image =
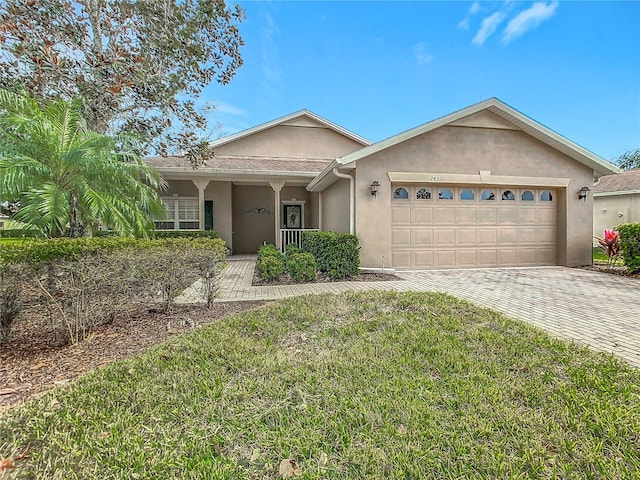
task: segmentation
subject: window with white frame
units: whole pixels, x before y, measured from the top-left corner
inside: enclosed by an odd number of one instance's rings
[[[163,198],[162,200],[165,207],[165,215],[160,218],[154,218],[155,228],[159,230],[195,230],[199,229],[199,208],[198,199],[192,198]]]

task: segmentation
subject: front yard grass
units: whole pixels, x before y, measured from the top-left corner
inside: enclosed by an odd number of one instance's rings
[[[606,253],[602,249],[598,247],[592,247],[592,256],[594,264],[608,264],[608,257]],[[611,264],[614,266],[622,266],[625,264],[620,256]]]
[[[538,329],[508,319],[495,312],[441,294],[366,292],[292,298],[229,317],[152,349],[131,360],[112,364],[0,416],[0,458],[28,456],[5,474],[10,478],[119,479],[142,478],[247,479],[298,478],[302,479],[583,478],[637,478],[640,473],[640,373],[615,358],[552,338]],[[290,468],[279,471],[282,460]]]

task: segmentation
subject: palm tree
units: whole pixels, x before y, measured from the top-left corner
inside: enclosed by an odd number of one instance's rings
[[[0,202],[17,202],[21,206],[14,218],[38,229],[47,237],[64,236],[79,237],[88,229],[95,229],[99,224],[125,235],[144,236],[154,227],[150,215],[162,212],[162,203],[158,193],[166,184],[157,173],[134,154],[120,150],[116,139],[90,131],[80,112],[82,103],[78,101],[53,101],[40,107],[35,99],[25,94],[18,94],[0,89]]]

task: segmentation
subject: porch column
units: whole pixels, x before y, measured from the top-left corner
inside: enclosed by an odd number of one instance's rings
[[[192,179],[192,181],[198,190],[198,198],[199,210],[198,208],[199,216],[199,230],[204,230],[204,210],[205,190],[211,180],[198,178],[199,179]]]
[[[281,208],[280,203],[280,192],[285,183],[283,180],[274,180],[269,182],[271,186],[275,193],[274,197],[274,207],[275,229],[275,234],[276,246],[281,250],[280,225],[280,212]]]
[[[322,196],[323,192],[321,191],[319,192],[318,193],[318,228],[321,232],[322,230],[322,213],[323,215],[322,206]]]

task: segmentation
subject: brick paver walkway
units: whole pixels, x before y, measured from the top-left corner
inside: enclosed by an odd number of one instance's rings
[[[508,316],[537,326],[561,338],[588,345],[597,350],[613,353],[640,368],[640,280],[590,271],[560,267],[420,271],[416,272],[398,272],[401,281],[379,282],[341,282],[276,286],[251,286],[256,256],[239,256],[230,258],[222,280],[221,294],[217,301],[266,300],[314,293],[338,293],[351,290],[385,289],[399,291],[436,291],[445,292],[504,313]],[[197,301],[197,292],[186,292],[181,300],[185,302]]]

